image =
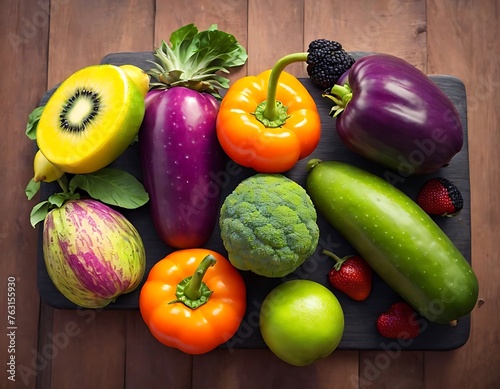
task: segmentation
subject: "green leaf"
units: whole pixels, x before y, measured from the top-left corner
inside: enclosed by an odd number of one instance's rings
[[[49,201],[46,200],[41,202],[34,206],[30,214],[30,221],[32,226],[34,227],[40,222],[44,220],[48,213],[50,209],[50,206]]]
[[[153,81],[152,86],[156,88],[164,88],[174,86],[183,86],[191,88],[195,85],[195,90],[217,94],[219,88],[227,89],[229,85],[229,80],[220,76],[216,76],[215,72],[228,73],[228,68],[244,65],[248,56],[246,50],[241,46],[233,35],[217,29],[217,25],[212,25],[209,29],[199,32],[193,23],[180,28],[172,33],[170,39],[171,47],[163,40],[161,46],[155,51],[155,67],[147,72],[159,82],[157,83]],[[192,81],[201,75],[207,75],[203,82],[193,83]]]
[[[25,189],[25,193],[29,201],[30,200],[31,200],[36,194],[39,190],[41,186],[41,182],[35,182],[33,178],[29,181],[29,182]]]
[[[38,124],[39,120],[44,109],[44,106],[40,106],[36,108],[29,114],[26,129],[26,134],[30,140],[36,140],[36,131]]]
[[[93,173],[76,175],[71,180],[69,184],[69,189],[72,194],[78,188],[83,189],[93,198],[108,204],[130,209],[137,208],[145,204],[149,200],[149,196],[140,182],[133,176],[127,172],[119,169],[111,168],[103,168]]]
[[[50,196],[48,199],[49,204],[59,208],[67,201],[70,199],[71,195],[72,194],[68,193],[60,192],[62,193],[57,193]]]
[[[184,54],[188,52],[187,48],[188,48],[190,44],[193,39],[198,33],[198,28],[192,23],[180,28],[172,33],[169,39],[172,45],[172,49],[178,53]]]

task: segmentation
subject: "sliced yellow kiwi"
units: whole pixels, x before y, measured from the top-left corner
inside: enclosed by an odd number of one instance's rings
[[[63,81],[47,102],[39,121],[37,129],[37,141],[39,149],[50,162],[65,172],[79,174],[90,173],[108,165],[124,152],[136,137],[143,119],[145,110],[143,93],[122,68],[114,65],[94,65],[79,70]]]

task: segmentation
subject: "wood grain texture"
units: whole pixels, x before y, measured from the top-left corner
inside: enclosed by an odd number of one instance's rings
[[[18,317],[21,334],[17,339],[17,362],[26,368],[27,384],[23,382],[19,369],[16,383],[7,386],[5,369],[0,370],[0,387],[31,388],[101,387],[134,389],[138,387],[221,388],[288,387],[299,388],[497,388],[500,381],[499,358],[499,256],[497,248],[500,214],[497,190],[500,183],[498,153],[500,120],[498,108],[500,79],[499,66],[499,3],[495,0],[412,0],[353,0],[347,4],[330,0],[278,1],[210,1],[200,0],[189,2],[189,13],[185,1],[26,0],[21,2],[3,1],[0,24],[0,64],[4,80],[0,94],[2,141],[0,145],[0,157],[2,182],[8,183],[0,204],[1,223],[0,243],[4,258],[0,263],[0,274],[18,276]],[[472,237],[472,262],[480,281],[480,296],[485,304],[473,311],[471,337],[464,347],[448,352],[403,352],[388,361],[382,352],[337,351],[329,358],[305,369],[295,369],[283,364],[267,350],[217,350],[204,356],[188,357],[155,343],[134,312],[104,312],[88,324],[82,312],[56,310],[40,304],[36,288],[36,245],[38,234],[27,222],[32,203],[25,201],[23,190],[31,175],[32,144],[24,135],[25,119],[46,90],[80,67],[98,61],[109,52],[152,50],[158,39],[171,32],[166,21],[216,23],[234,33],[249,51],[249,63],[239,74],[253,74],[271,66],[280,55],[303,49],[312,38],[325,37],[341,41],[348,50],[384,51],[401,56],[430,74],[451,74],[463,80],[468,91]],[[75,323],[80,332],[45,365],[32,359],[55,350],[65,337],[54,338],[54,334],[62,334]],[[5,282],[0,280],[0,310],[6,312]],[[1,362],[7,357],[5,337],[0,337]],[[292,72],[302,76],[305,68],[298,66]],[[11,43],[16,34],[22,38],[19,45]],[[49,19],[44,15],[50,4],[52,8]],[[107,369],[105,378],[100,372],[103,366]]]
[[[356,50],[389,53],[400,57],[413,64],[421,70],[426,71],[427,67],[426,58],[426,4],[424,0],[404,2],[397,0],[382,0],[376,1],[362,0],[352,1],[345,6],[338,2],[323,0],[307,0],[305,8],[304,37],[306,42],[320,38],[335,40],[341,42],[344,48],[349,51]],[[402,371],[413,370],[418,372],[423,370],[423,359],[421,354],[418,359],[397,358],[398,363],[391,363],[385,368],[368,378],[363,376],[363,363],[360,363],[359,387],[392,387],[391,377],[399,377],[398,372]],[[360,352],[360,361],[371,361],[386,357],[386,352]],[[422,382],[421,377],[417,377],[416,383]]]
[[[387,53],[402,57],[422,70],[426,70],[426,4],[425,0],[402,1],[398,0],[354,0],[346,4],[340,2],[327,0],[306,0],[304,30],[304,39],[306,43],[315,39],[324,38],[339,41],[347,51],[370,51]]]
[[[216,350],[207,355],[195,356],[193,362],[193,388],[201,388],[208,387],[217,389],[234,388],[253,388],[272,389],[281,387],[290,388],[304,388],[327,389],[332,388],[332,384],[339,388],[349,388],[356,384],[358,355],[356,351],[339,351],[311,365],[299,368],[290,365],[277,359],[267,348],[258,350]]]
[[[110,52],[121,50],[125,47],[129,51],[153,50],[154,2],[124,1],[78,1],[69,2],[53,1],[50,20],[49,57],[47,73],[49,87],[56,85],[73,72],[83,67],[99,63],[102,57]],[[38,351],[43,354],[44,348],[50,349],[50,344],[57,346],[55,342],[43,343],[45,339],[50,340],[50,334],[64,333],[66,326],[76,322],[78,334],[70,338],[67,347],[60,351],[57,358],[47,358],[47,368],[42,369],[38,377],[40,383],[51,382],[52,387],[59,388],[67,387],[75,382],[82,382],[82,387],[124,387],[124,373],[126,341],[127,337],[125,312],[115,315],[97,314],[95,319],[89,320],[95,314],[91,311],[76,317],[73,311],[54,310],[52,328],[48,326],[40,326],[45,332],[40,332],[41,340]],[[45,320],[49,320],[50,308],[45,314]],[[103,18],[102,15],[113,15],[109,18]],[[102,367],[111,369],[108,374]]]
[[[303,34],[304,24],[304,0],[248,0],[248,51],[249,55],[248,66],[248,75],[255,75],[272,68],[276,61],[285,55],[296,52],[302,52],[304,48]],[[286,71],[298,77],[305,76],[304,65],[299,63],[295,63],[286,67]]]
[[[419,389],[424,387],[424,361],[424,353],[420,352],[403,352],[394,344],[389,342],[386,350],[374,352],[361,352],[357,385],[361,388],[369,388],[373,387],[380,388],[392,388]]]
[[[499,2],[450,1],[446,2],[428,1],[429,51],[429,71],[433,73],[447,72],[459,76],[464,82],[468,91],[467,100],[469,108],[469,149],[471,157],[470,168],[472,249],[473,267],[478,277],[480,288],[479,298],[485,303],[472,312],[472,331],[468,343],[462,348],[449,353],[445,359],[441,353],[426,353],[425,364],[426,387],[432,389],[443,387],[482,388],[498,387],[500,380],[500,356],[498,352],[500,344],[500,327],[498,323],[500,308],[498,281],[500,277],[498,242],[498,232],[500,228],[500,205],[498,194],[500,186],[500,163],[497,149],[500,144],[500,112],[497,107],[500,96],[500,28],[497,21],[500,14]]]
[[[166,347],[155,339],[151,334],[141,317],[139,311],[132,311],[127,314],[127,328],[126,363],[125,367],[126,377],[126,382],[125,389],[132,389],[144,387],[150,389],[161,389],[168,387],[182,389],[188,389],[192,387],[192,356],[185,354],[178,350]]]
[[[21,2],[2,2],[0,16],[0,66],[2,77],[2,88],[0,88],[0,126],[2,133],[0,144],[0,180],[6,189],[2,193],[0,204],[0,251],[2,255],[0,262],[0,312],[2,337],[0,335],[0,387],[19,388],[36,388],[36,375],[32,368],[33,353],[37,351],[39,300],[36,285],[36,277],[33,271],[33,255],[36,251],[37,233],[29,224],[29,216],[33,203],[28,202],[23,191],[33,175],[33,144],[25,135],[26,122],[29,114],[36,105],[40,95],[47,86],[48,1],[29,0]],[[7,381],[7,364],[11,356],[15,357],[16,369],[15,382]],[[15,295],[8,294],[7,283],[9,276],[15,279]],[[15,312],[7,310],[8,298],[10,303],[14,303]],[[8,314],[13,314],[11,319],[15,322],[8,323]],[[24,83],[21,87],[18,81],[21,77]],[[14,330],[14,337],[8,335]]]
[[[51,386],[55,388],[64,388],[76,385],[82,388],[124,388],[125,377],[124,372],[126,353],[126,321],[127,317],[125,312],[112,313],[103,311],[79,310],[74,311],[62,310],[54,310],[53,328],[48,337],[53,341],[42,346],[38,351],[41,359],[51,362]]]
[[[113,0],[109,1],[99,0],[84,0],[62,1],[51,1],[52,8],[50,20],[51,24],[49,46],[49,86],[51,87],[62,81],[76,70],[82,67],[98,63],[105,54],[115,51],[139,51],[152,50],[153,46],[154,11],[154,0]]]

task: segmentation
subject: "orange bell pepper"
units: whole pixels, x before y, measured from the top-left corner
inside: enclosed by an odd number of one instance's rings
[[[197,248],[174,251],[155,264],[149,273],[148,277],[140,291],[139,306],[142,317],[154,337],[167,346],[176,348],[188,354],[201,354],[209,352],[230,339],[236,332],[244,316],[246,308],[246,287],[241,275],[224,256],[208,249]]]
[[[226,153],[231,159],[241,165],[263,173],[280,173],[289,170],[300,160],[310,155],[319,143],[321,128],[320,118],[315,102],[308,91],[298,79],[283,70],[288,63],[306,60],[308,54],[298,53],[284,57],[277,62],[273,69],[265,71],[258,75],[243,77],[232,84],[223,98],[220,107],[216,125],[219,142]]]

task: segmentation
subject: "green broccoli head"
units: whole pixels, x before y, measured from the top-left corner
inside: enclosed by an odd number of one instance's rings
[[[235,267],[241,270],[250,270],[257,274],[268,277],[282,277],[292,272],[313,254],[318,244],[319,236],[319,229],[317,223],[317,214],[312,202],[304,188],[291,179],[279,174],[257,174],[242,181],[225,200],[221,208],[220,219],[221,235],[223,243],[228,253],[228,258]]]

